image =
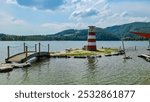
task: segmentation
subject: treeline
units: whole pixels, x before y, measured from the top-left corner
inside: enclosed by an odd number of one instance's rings
[[[135,23],[131,23],[117,26],[108,27],[103,29],[101,28],[96,28],[96,39],[100,41],[104,41],[121,40],[123,38],[125,40],[147,40],[147,39],[134,34],[132,34],[129,32],[136,30],[140,28],[145,28],[147,29],[143,29],[142,32],[146,32],[150,33],[150,22],[133,22]],[[69,29],[67,30],[66,30],[59,32],[55,34],[39,35],[32,35],[24,36],[18,35],[0,34],[0,41],[50,41],[55,40],[78,41],[87,40],[88,29],[77,30],[73,29]]]

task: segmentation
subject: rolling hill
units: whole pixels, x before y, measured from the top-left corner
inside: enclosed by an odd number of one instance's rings
[[[150,32],[150,22],[135,22],[133,23],[132,23],[120,25],[104,28],[105,29],[99,28],[97,26],[96,31],[96,36],[97,40],[107,41],[116,40],[121,40],[122,37],[128,40],[144,40],[146,39],[141,37],[130,33],[130,31],[135,31]],[[73,29],[68,29],[63,31],[62,31],[55,34],[39,35],[34,35],[24,36],[18,35],[20,36],[14,35],[12,35],[0,33],[0,41],[43,41],[60,40],[71,40],[75,41],[82,40],[87,40],[87,38],[88,30],[86,29],[79,30]]]

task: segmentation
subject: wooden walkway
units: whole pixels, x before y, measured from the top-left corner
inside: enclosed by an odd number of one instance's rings
[[[14,62],[19,63],[23,63],[35,57],[50,57],[50,54],[47,52],[39,52],[41,53],[37,52],[29,52],[31,51],[27,52],[27,56],[25,51],[25,54],[24,52],[22,53],[17,54],[10,57],[5,60],[7,62],[5,63],[10,63]]]
[[[28,62],[26,61],[30,60],[35,57],[39,58],[40,57],[50,57],[49,48],[50,50],[49,43],[47,47],[49,49],[46,51],[41,51],[41,47],[45,45],[41,45],[41,43],[38,44],[39,45],[38,50],[37,52],[37,44],[35,44],[35,46],[30,46],[36,49],[33,51],[29,51],[29,47],[27,46],[26,45],[24,42],[23,47],[23,52],[15,54],[16,55],[11,55],[10,57],[10,47],[12,46],[8,46],[7,49],[8,57],[5,59],[6,63],[13,63],[11,62],[21,63]]]

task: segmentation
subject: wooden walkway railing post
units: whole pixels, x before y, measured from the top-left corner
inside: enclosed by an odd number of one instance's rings
[[[24,51],[25,53],[26,49],[26,45],[27,44],[23,43]]]
[[[26,49],[25,53],[26,51],[26,59],[28,55],[28,46],[24,47],[26,48],[25,51]]]
[[[7,54],[8,54],[7,56],[9,59],[10,55],[10,48],[11,47],[7,46]]]
[[[39,42],[39,54],[41,50],[41,44]]]
[[[37,44],[35,44],[35,52],[37,52]]]
[[[48,43],[48,54],[50,50],[50,45]]]

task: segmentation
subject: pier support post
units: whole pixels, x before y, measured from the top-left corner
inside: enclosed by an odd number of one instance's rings
[[[24,51],[25,53],[26,49],[26,45],[27,44],[23,43]]]
[[[26,54],[26,59],[28,55],[28,46],[24,47],[26,48],[26,52],[25,50]]]
[[[41,44],[39,42],[39,54],[41,50]]]
[[[50,50],[50,45],[48,43],[48,54]]]
[[[37,52],[37,44],[35,44],[35,52]]]
[[[7,46],[7,52],[8,56],[7,56],[9,59],[10,55],[10,48],[11,47]]]

